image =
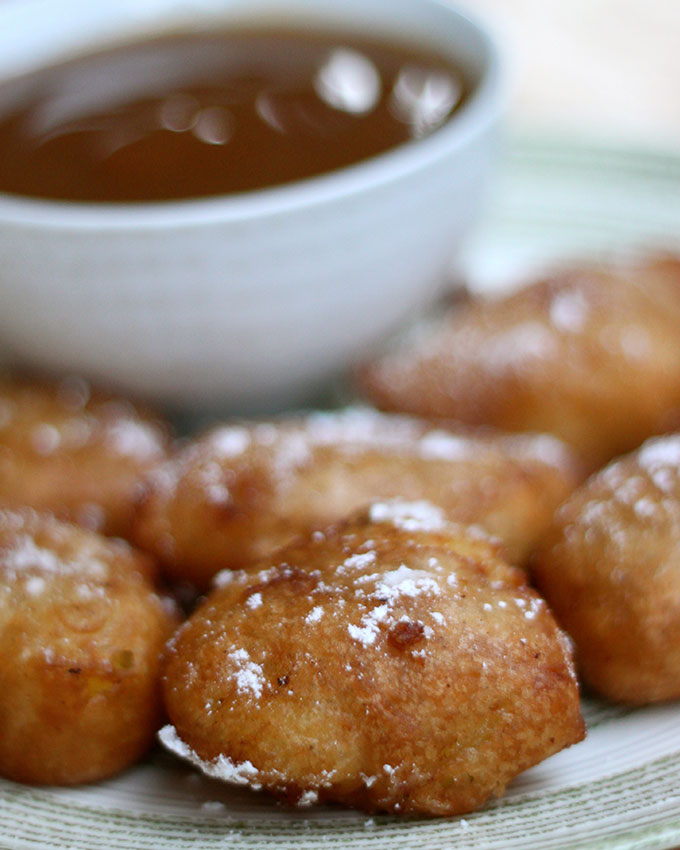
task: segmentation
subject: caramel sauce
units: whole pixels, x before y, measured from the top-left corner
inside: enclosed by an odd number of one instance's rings
[[[49,199],[96,202],[157,201],[238,193],[297,181],[351,165],[437,130],[466,99],[466,83],[461,72],[440,56],[402,45],[313,32],[284,32],[263,30],[181,35],[132,44],[76,59],[0,85],[0,192]]]

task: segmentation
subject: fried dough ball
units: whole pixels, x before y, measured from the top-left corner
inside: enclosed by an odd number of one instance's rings
[[[449,815],[471,811],[502,791],[515,775],[584,736],[568,639],[557,627],[546,604],[526,585],[523,571],[508,566],[485,536],[445,521],[443,511],[425,502],[393,502],[375,503],[359,517],[280,549],[270,567],[253,574],[221,574],[225,581],[178,631],[167,653],[163,682],[170,723],[160,732],[162,742],[215,778],[268,790],[292,802],[336,801],[369,810]]]
[[[155,593],[146,576],[149,570],[145,556],[123,544],[26,509],[0,512],[0,774],[18,782],[65,785],[97,780],[115,773],[131,764],[147,750],[162,719],[159,680],[159,656],[177,621],[171,609]]]
[[[168,438],[164,426],[126,401],[91,392],[87,382],[77,378],[67,378],[58,383],[32,381],[1,375],[0,380],[0,506],[7,508],[29,506],[108,534],[127,536],[140,477],[164,458]]]
[[[539,281],[505,297],[493,300],[476,299],[451,312],[444,320],[361,370],[358,380],[366,396],[380,408],[433,417],[448,417],[472,424],[487,424],[511,431],[547,431],[565,440],[579,452],[592,470],[619,454],[634,449],[650,436],[672,429],[680,420],[680,260],[666,259],[624,268],[574,268]]]
[[[536,555],[532,572],[558,618],[576,642],[578,660],[584,679],[597,693],[614,700],[640,704],[680,697],[680,435],[673,435],[647,441],[638,451],[611,464],[580,487],[557,512],[554,524]]]
[[[351,408],[344,411],[314,414],[273,423],[256,423],[219,428],[187,446],[150,479],[148,492],[139,507],[132,536],[140,547],[154,553],[162,561],[169,576],[205,588],[214,574],[223,568],[242,569],[312,527],[322,527],[379,498],[428,499],[442,506],[448,517],[465,524],[476,523],[505,542],[510,559],[522,561],[551,520],[554,509],[578,483],[580,470],[574,458],[562,443],[546,436],[508,436],[448,431],[411,418]]]

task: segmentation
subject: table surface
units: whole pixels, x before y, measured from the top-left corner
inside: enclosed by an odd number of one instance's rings
[[[467,7],[490,21],[507,45],[513,79],[513,95],[510,116],[512,125],[554,134],[597,138],[613,144],[680,150],[680,0],[497,0],[461,0]]]

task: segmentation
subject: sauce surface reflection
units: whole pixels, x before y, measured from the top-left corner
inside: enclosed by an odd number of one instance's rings
[[[432,132],[445,123],[466,98],[467,90],[463,74],[440,56],[406,46],[328,34],[269,31],[233,31],[207,35],[184,35],[133,44],[80,58],[0,86],[0,192],[60,200],[105,202],[152,201],[231,194],[288,183],[350,165]]]

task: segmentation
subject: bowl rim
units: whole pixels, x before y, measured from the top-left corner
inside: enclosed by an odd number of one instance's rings
[[[507,92],[504,55],[493,29],[486,20],[447,0],[418,0],[446,13],[473,32],[483,50],[480,77],[467,101],[451,120],[425,138],[407,142],[367,159],[340,169],[294,182],[232,195],[222,195],[201,198],[122,203],[63,201],[0,193],[0,223],[38,226],[58,230],[124,230],[130,228],[148,230],[246,222],[314,208],[372,191],[418,173],[463,148],[500,117]],[[21,0],[7,4],[16,13]]]

